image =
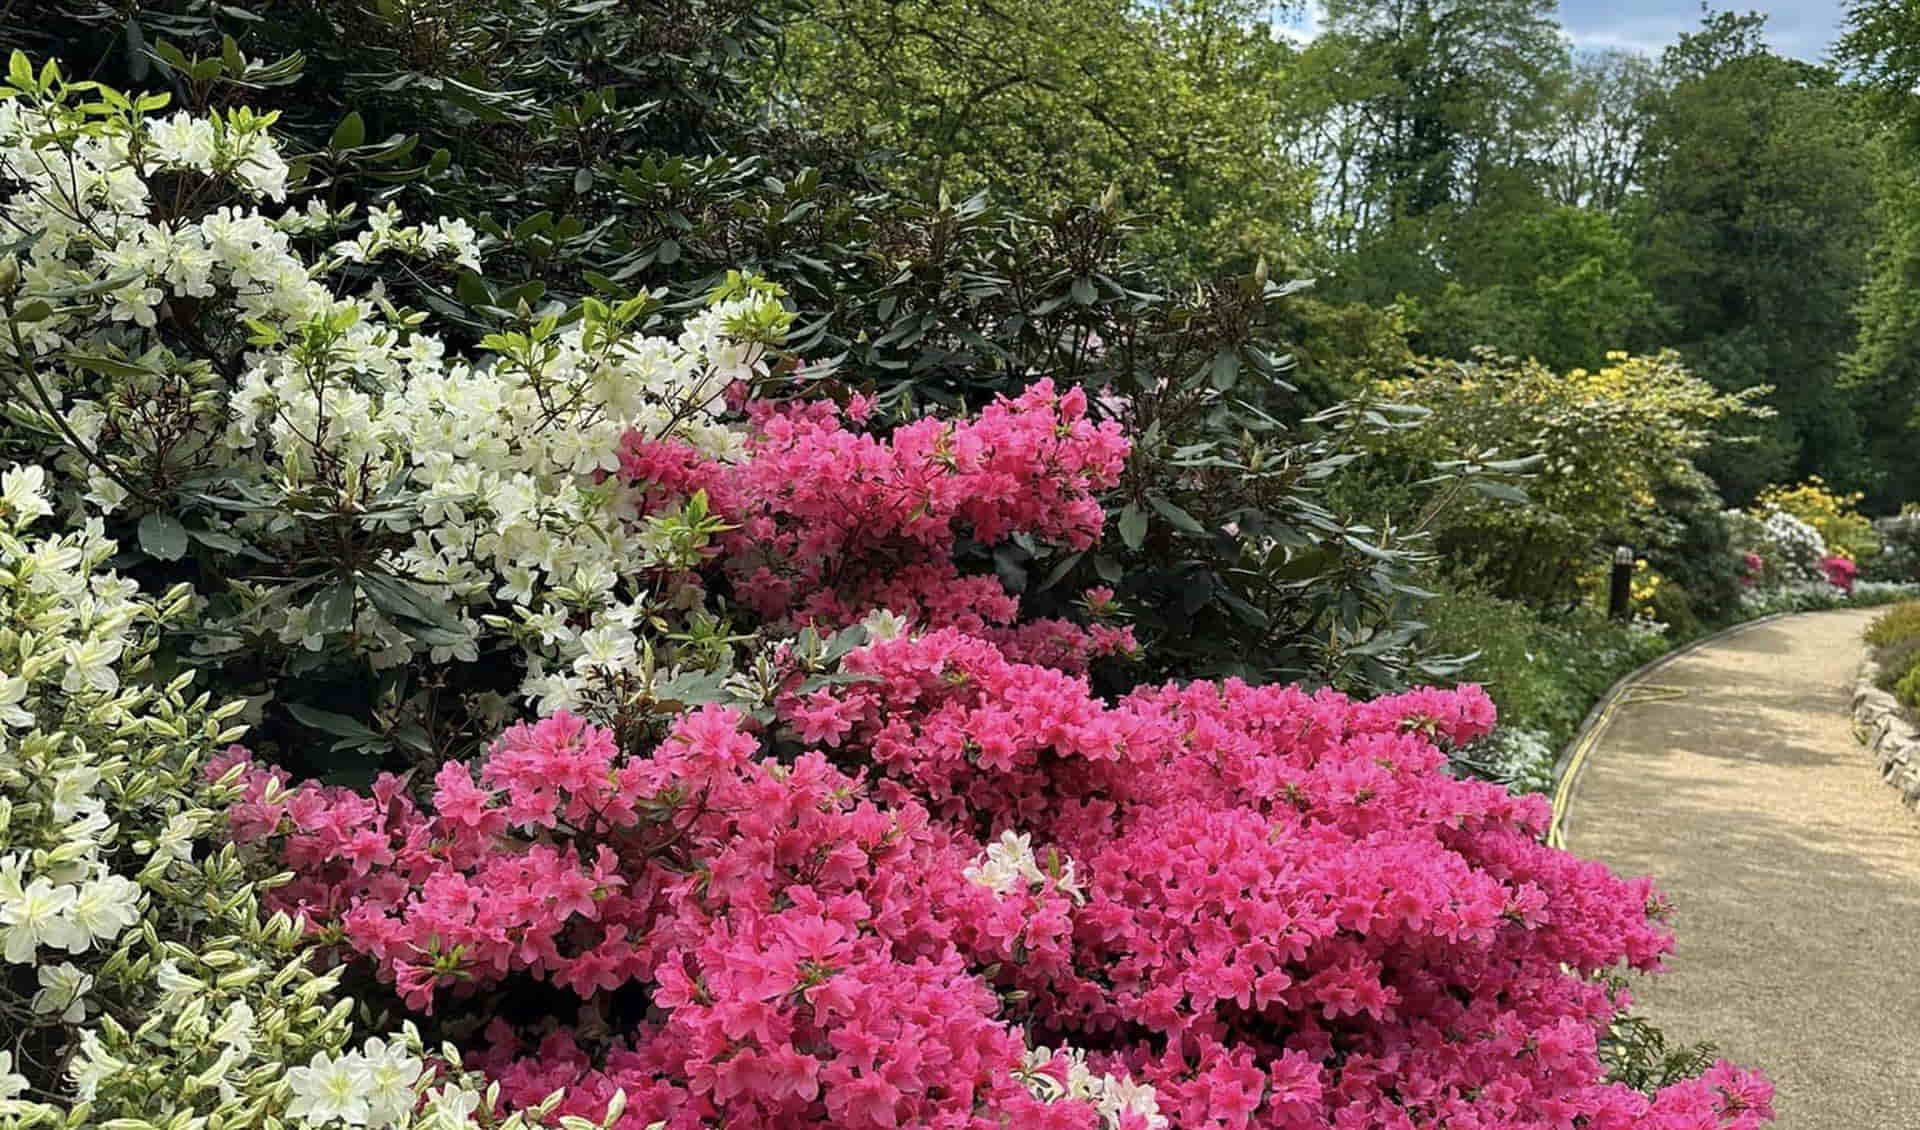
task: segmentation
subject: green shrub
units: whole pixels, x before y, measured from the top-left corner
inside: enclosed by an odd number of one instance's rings
[[[1893,691],[1909,672],[1920,666],[1920,635],[1915,635],[1875,648],[1874,657],[1879,666],[1879,673],[1875,682],[1880,689]]]
[[[1535,731],[1550,749],[1558,750],[1569,739],[1593,704],[1618,677],[1667,651],[1672,643],[1662,635],[1611,621],[1595,611],[1579,607],[1553,620],[1543,620],[1535,608],[1476,589],[1443,589],[1422,611],[1430,626],[1427,643],[1439,652],[1478,652],[1459,673],[1457,681],[1482,683],[1499,708],[1501,727]]]
[[[1880,614],[1866,630],[1865,637],[1868,644],[1877,648],[1884,647],[1906,640],[1920,637],[1920,602],[1910,602],[1897,605]]]
[[[1376,444],[1382,455],[1405,460],[1416,479],[1427,466],[1458,459],[1497,467],[1516,457],[1535,457],[1524,484],[1525,504],[1517,506],[1513,488],[1444,494],[1434,507],[1436,544],[1445,556],[1466,563],[1499,595],[1546,606],[1575,592],[1579,570],[1595,550],[1631,527],[1635,517],[1657,507],[1655,492],[1691,473],[1688,459],[1706,446],[1720,422],[1760,411],[1751,402],[1763,389],[1724,394],[1693,374],[1669,351],[1656,356],[1609,355],[1606,368],[1558,372],[1536,363],[1484,355],[1472,362],[1430,362],[1409,379],[1380,382],[1380,392],[1430,410],[1420,426],[1380,432]]]

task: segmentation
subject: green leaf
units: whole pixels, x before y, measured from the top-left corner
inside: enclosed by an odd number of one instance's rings
[[[1222,349],[1215,356],[1211,365],[1210,378],[1213,387],[1223,392],[1231,389],[1237,381],[1240,364],[1240,359],[1234,349]]]
[[[1168,500],[1157,494],[1148,494],[1148,500],[1151,506],[1178,529],[1188,534],[1205,534],[1205,528],[1185,510]]]
[[[330,735],[359,742],[383,742],[381,735],[354,719],[347,716],[299,704],[289,703],[287,707],[289,713],[303,725]]]
[[[1147,518],[1145,512],[1135,503],[1130,502],[1122,510],[1117,523],[1117,528],[1123,543],[1128,549],[1139,550],[1143,544],[1147,526]]]
[[[189,529],[188,532],[192,539],[213,549],[261,561],[272,561],[271,557],[238,538],[225,533],[211,530]]]
[[[364,120],[358,111],[350,111],[339,123],[333,133],[329,143],[330,149],[339,150],[356,148],[364,142],[366,133]]]
[[[179,560],[186,552],[188,545],[188,533],[183,524],[171,515],[155,511],[143,517],[138,525],[138,540],[143,551],[156,558],[165,561]]]
[[[310,623],[313,629],[324,634],[342,634],[352,629],[356,587],[351,579],[333,583],[324,589],[311,607],[312,616]]]
[[[1084,306],[1091,305],[1097,297],[1097,293],[1094,283],[1090,278],[1083,276],[1075,279],[1071,286],[1072,299],[1078,304]]]
[[[1509,484],[1492,481],[1477,480],[1471,483],[1472,489],[1484,496],[1498,501],[1523,505],[1529,502],[1529,498],[1525,491],[1518,487]]]
[[[1084,552],[1075,552],[1061,559],[1049,572],[1039,587],[1039,591],[1045,591],[1051,588],[1062,580],[1084,556]]]

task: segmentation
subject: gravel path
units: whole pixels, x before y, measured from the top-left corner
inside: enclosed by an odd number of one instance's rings
[[[1677,1041],[1713,1040],[1730,1060],[1764,1068],[1778,1087],[1779,1130],[1913,1130],[1920,1125],[1920,822],[1878,778],[1868,754],[1851,736],[1846,702],[1871,610],[1799,615],[1748,629],[1659,668],[1648,683],[1687,688],[1682,699],[1622,705],[1594,749],[1569,806],[1568,846],[1628,874],[1653,874],[1677,906],[1678,947],[1666,973],[1636,985],[1639,1008]]]

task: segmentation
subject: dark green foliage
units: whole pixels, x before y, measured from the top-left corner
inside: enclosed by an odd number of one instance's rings
[[[1772,54],[1761,41],[1762,17],[1719,13],[1667,51],[1662,64],[1671,85],[1650,104],[1642,194],[1632,216],[1642,274],[1662,310],[1661,344],[1678,348],[1698,372],[1724,390],[1771,383],[1778,418],[1756,430],[1761,446],[1702,460],[1731,503],[1744,504],[1761,485],[1818,474],[1848,491],[1862,484],[1860,425],[1855,400],[1839,388],[1840,357],[1854,342],[1852,307],[1872,237],[1869,131],[1861,120],[1859,101],[1833,70]]]
[[[1649,1094],[1672,1084],[1701,1075],[1718,1059],[1718,1047],[1706,1042],[1676,1048],[1659,1029],[1643,1017],[1623,1016],[1615,1021],[1599,1048],[1601,1060],[1606,1065],[1608,1078]]]
[[[1562,747],[1603,692],[1618,678],[1669,649],[1673,641],[1607,620],[1601,611],[1578,607],[1547,620],[1534,608],[1471,588],[1441,586],[1441,595],[1423,610],[1431,625],[1425,641],[1438,652],[1479,652],[1457,676],[1457,681],[1482,683],[1498,705],[1503,725],[1543,732],[1554,749]]]
[[[1741,590],[1737,557],[1733,550],[1720,496],[1709,477],[1691,469],[1655,489],[1656,510],[1642,517],[1626,540],[1644,554],[1652,568],[1672,583],[1659,589],[1659,599],[1675,603],[1662,607],[1655,618],[1672,625],[1680,637],[1694,634],[1700,622],[1717,623],[1735,614]]]

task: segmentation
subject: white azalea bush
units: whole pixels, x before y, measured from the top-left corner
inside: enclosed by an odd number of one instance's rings
[[[102,1126],[122,1130],[280,1126],[465,1127],[474,1110],[494,1107],[450,1052],[429,1061],[412,1030],[348,1047],[354,1003],[340,993],[339,974],[313,964],[307,931],[284,915],[262,916],[257,896],[282,878],[252,874],[228,840],[225,815],[239,767],[216,781],[207,769],[243,730],[233,722],[241,706],[193,693],[193,672],[163,678],[154,661],[160,633],[188,612],[191,593],[182,585],[153,600],[105,565],[117,550],[96,520],[63,534],[46,533],[53,510],[41,467],[15,465],[0,472],[0,762],[0,1032],[0,1127]]]
[[[297,179],[270,134],[275,116],[244,109],[155,117],[164,97],[130,98],[17,61],[0,96],[0,380],[11,457],[45,466],[57,509],[68,524],[104,517],[153,572],[189,575],[196,593],[179,626],[186,661],[218,666],[260,705],[290,679],[351,684],[386,708],[377,727],[309,702],[292,716],[357,748],[445,755],[444,732],[476,734],[498,724],[517,699],[553,709],[574,703],[589,671],[634,660],[641,620],[686,613],[698,594],[635,585],[634,576],[694,564],[718,525],[699,498],[637,522],[633,492],[615,479],[623,437],[673,438],[707,459],[735,458],[743,437],[718,418],[726,390],[766,377],[789,320],[775,286],[735,275],[671,333],[650,297],[585,301],[571,311],[519,308],[473,350],[453,347],[384,286],[374,267],[395,263],[440,289],[481,262],[474,231],[459,220],[406,224],[397,212],[282,206]],[[412,664],[468,664],[474,678],[428,689],[407,678]]]

